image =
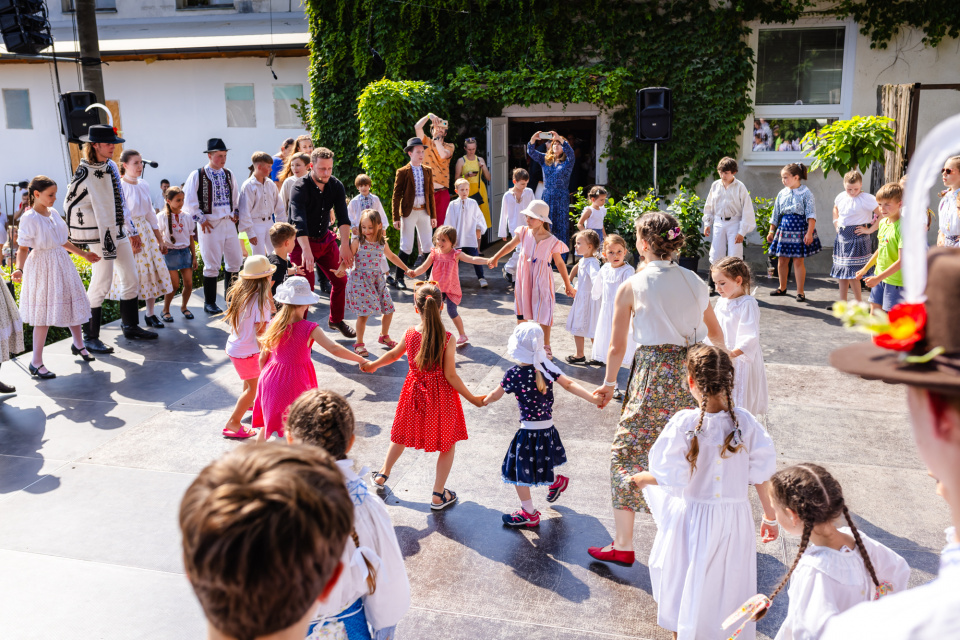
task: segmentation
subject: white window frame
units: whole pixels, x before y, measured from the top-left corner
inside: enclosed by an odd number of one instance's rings
[[[301,86],[301,98],[306,97],[304,83],[288,82],[290,83],[273,83],[271,87],[271,100],[273,104],[274,116],[274,125],[276,129],[295,129],[302,130],[303,128],[299,120],[293,124],[284,126],[278,125],[276,124],[277,116],[277,106],[276,99],[273,94],[276,87],[280,87]]]
[[[250,129],[256,129],[258,125],[257,122],[257,111],[256,88],[255,83],[249,82],[227,82],[222,85],[224,86],[225,122],[226,126],[231,129],[237,128]],[[229,102],[250,102],[253,107],[253,126],[245,126],[231,125],[229,116]],[[226,95],[227,90],[232,87],[250,87],[253,92],[253,100],[235,101],[227,100]]]
[[[32,101],[29,88],[9,87],[4,87],[0,92],[0,100],[3,104],[4,114],[4,129],[8,131],[29,131],[34,129],[32,110]],[[7,100],[5,94],[6,91],[24,91],[27,95],[27,113],[30,123],[30,127],[10,127],[10,115],[8,111]]]
[[[802,119],[825,118],[850,119],[852,111],[858,26],[851,20],[832,20],[812,18],[802,18],[793,24],[755,24],[748,39],[750,46],[754,52],[759,52],[759,30],[807,29],[845,27],[841,82],[841,101],[837,105],[756,105],[756,67],[750,95],[755,110],[746,120],[741,142],[742,155],[745,166],[780,166],[809,159],[808,154],[802,151],[753,151],[753,123],[755,118],[774,119]]]

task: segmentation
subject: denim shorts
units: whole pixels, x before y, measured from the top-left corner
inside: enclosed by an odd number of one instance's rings
[[[192,256],[189,248],[171,249],[164,255],[164,259],[166,266],[169,271],[178,271],[184,269],[188,269],[192,268]]]
[[[870,303],[881,305],[881,307],[884,311],[888,311],[894,306],[902,301],[902,287],[890,284],[883,281],[871,290],[869,300]]]

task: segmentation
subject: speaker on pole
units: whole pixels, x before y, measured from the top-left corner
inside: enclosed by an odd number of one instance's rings
[[[53,44],[53,40],[50,34],[50,28],[45,3],[41,0],[0,0],[0,29],[6,49],[11,53],[23,55],[36,55]]]
[[[669,141],[672,135],[672,94],[671,89],[663,87],[649,87],[636,91],[636,110],[635,137],[637,141],[655,143]]]
[[[66,135],[68,142],[80,143],[80,137],[86,135],[90,126],[100,124],[99,109],[85,110],[92,104],[98,102],[95,93],[88,91],[75,91],[61,94],[59,103],[62,131]]]

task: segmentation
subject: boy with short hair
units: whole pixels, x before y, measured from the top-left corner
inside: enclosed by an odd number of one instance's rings
[[[340,560],[346,541],[353,528],[353,505],[335,461],[327,452],[313,446],[267,443],[258,445],[238,447],[204,469],[185,492],[179,514],[185,570],[208,621],[208,640],[253,640],[268,636],[273,640],[302,640],[318,604],[325,601],[335,586],[343,568]]]
[[[239,200],[239,231],[247,235],[253,254],[262,255],[270,255],[275,251],[269,237],[269,230],[274,221],[274,215],[282,218],[285,214],[284,205],[275,182],[269,178],[273,163],[273,157],[266,152],[258,151],[252,155],[251,175],[241,186]]]
[[[738,171],[738,165],[735,159],[728,157],[723,157],[716,168],[720,178],[713,183],[704,204],[703,214],[704,236],[709,238],[713,229],[713,239],[710,245],[709,260],[711,265],[728,256],[743,257],[743,245],[745,236],[756,228],[756,219],[751,196],[744,184],[735,177]],[[708,279],[711,294],[715,296],[716,292],[711,273]]]
[[[269,233],[270,241],[276,251],[267,258],[276,268],[272,276],[271,293],[275,295],[277,287],[287,278],[305,273],[302,266],[293,264],[290,260],[289,254],[293,251],[296,243],[296,228],[291,224],[284,222],[278,222],[271,227]]]
[[[903,245],[900,228],[901,211],[903,191],[898,183],[887,183],[876,193],[876,201],[882,217],[879,223],[878,241],[879,246],[865,266],[855,274],[857,279],[864,278],[865,283],[871,290],[869,299],[871,310],[881,309],[887,312],[902,300],[903,277],[901,271],[901,250]],[[863,278],[875,264],[875,275]]]
[[[350,220],[351,232],[355,238],[359,238],[359,223],[362,212],[367,209],[377,210],[385,224],[388,219],[378,196],[371,193],[372,181],[369,175],[365,174],[359,174],[355,179],[355,185],[360,193],[348,202],[348,215]]]
[[[479,255],[478,243],[480,238],[487,228],[483,213],[476,201],[468,197],[470,186],[469,180],[461,178],[455,181],[455,188],[458,198],[449,204],[446,214],[445,223],[456,230],[457,246],[464,254],[475,257]],[[474,267],[481,288],[485,288],[489,285],[484,276],[483,267],[475,263]]]
[[[502,197],[498,236],[505,242],[511,240],[516,229],[521,226],[526,226],[525,217],[521,212],[528,207],[535,197],[533,190],[527,187],[531,175],[524,168],[515,168],[512,175],[513,187]],[[512,283],[519,256],[519,250],[514,250],[503,269],[504,278]]]

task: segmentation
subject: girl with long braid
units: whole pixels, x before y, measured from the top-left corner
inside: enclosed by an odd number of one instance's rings
[[[818,465],[807,463],[782,469],[773,475],[770,482],[771,497],[779,524],[786,533],[801,538],[797,555],[789,570],[768,599],[762,595],[751,599],[752,607],[746,605],[755,621],[761,618],[789,580],[789,609],[775,640],[802,640],[819,638],[830,618],[862,602],[874,600],[892,591],[903,591],[908,585],[910,569],[906,561],[891,549],[865,535],[857,529],[846,506],[840,485],[830,473]],[[848,526],[838,528],[834,524],[842,515]]]
[[[682,640],[708,640],[724,638],[720,622],[757,590],[756,530],[748,495],[749,485],[756,485],[766,512],[761,530],[765,541],[776,539],[774,513],[766,495],[766,482],[776,469],[776,452],[770,436],[749,412],[734,406],[731,399],[735,372],[728,354],[718,347],[701,345],[690,349],[686,361],[688,387],[699,408],[681,410],[667,423],[649,452],[649,470],[633,475],[633,482],[642,489],[658,527],[649,560],[653,596],[658,604],[658,624]],[[744,631],[744,638],[756,637],[752,623]]]

